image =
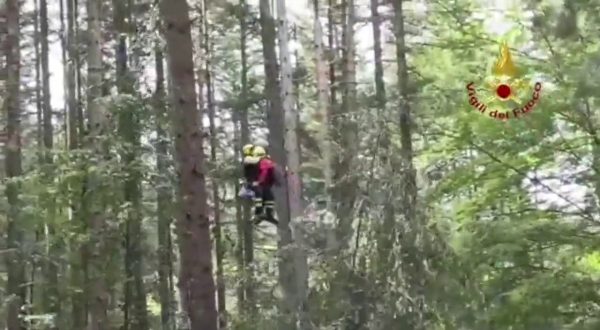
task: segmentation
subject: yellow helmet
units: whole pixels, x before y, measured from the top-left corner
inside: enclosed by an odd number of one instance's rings
[[[266,156],[266,151],[263,147],[259,146],[255,146],[253,150],[253,156],[258,157],[262,157]]]
[[[243,146],[242,151],[244,156],[251,156],[255,147],[253,144],[247,144]]]

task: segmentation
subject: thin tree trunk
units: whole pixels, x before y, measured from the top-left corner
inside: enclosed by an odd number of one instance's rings
[[[356,118],[356,90],[354,36],[354,0],[344,0],[342,13],[345,20],[343,38],[343,91],[341,108],[336,111],[333,123],[335,127],[337,143],[343,149],[335,163],[336,171],[334,175],[335,188],[333,190],[334,201],[337,206],[337,212],[339,223],[337,233],[338,244],[340,248],[346,247],[352,235],[353,210],[358,191],[357,180],[354,164],[356,159],[358,142]]]
[[[84,199],[84,208],[90,228],[90,267],[87,281],[90,292],[88,296],[88,301],[90,308],[90,330],[103,330],[108,329],[108,315],[109,293],[107,287],[105,275],[106,245],[105,237],[107,228],[104,213],[103,183],[98,173],[87,173]],[[102,96],[102,89],[103,81],[102,76],[103,68],[101,48],[102,39],[100,18],[101,0],[87,0],[88,30],[87,67],[88,67],[87,84],[88,89],[87,98],[88,105],[87,114],[89,129],[87,139],[87,145],[91,152],[91,157],[100,157],[104,152],[104,147],[99,138],[103,135],[106,125],[106,118],[100,100]]]
[[[34,13],[33,17],[34,23],[34,42],[35,64],[35,85],[36,111],[37,155],[39,166],[42,168],[44,164],[43,145],[43,121],[42,88],[43,90],[41,75],[40,32],[40,24],[39,5],[37,0],[34,0]],[[44,306],[38,309],[35,293],[35,289],[36,273],[38,272],[39,264],[36,260],[36,258],[32,258],[31,263],[31,282],[29,286],[29,305],[32,306],[32,312],[36,313],[40,310],[44,310]],[[43,225],[38,225],[35,231],[35,237],[36,247],[34,250],[36,255],[43,254],[39,246],[44,246],[41,240],[44,230]],[[43,299],[46,296],[41,295]]]
[[[304,69],[299,52],[297,47],[294,51],[294,62],[292,66],[292,79],[294,90],[294,103],[296,118],[296,123],[300,123],[300,114],[302,111],[302,105],[301,98],[300,94],[302,89],[305,76],[304,75]],[[301,128],[299,124],[296,124],[297,148],[299,156],[299,162],[302,163],[304,159],[303,154],[302,144],[299,137],[301,133]],[[292,30],[292,41],[295,43],[299,43],[297,30],[297,24],[294,24]]]
[[[212,76],[212,53],[207,12],[207,1],[203,0],[203,4],[204,29],[204,42],[206,61],[205,74],[206,72],[207,106],[209,116],[210,134],[211,161],[213,165],[213,176],[212,191],[214,207],[214,221],[215,225],[214,230],[217,269],[216,273],[217,287],[217,295],[219,319],[219,329],[223,330],[227,328],[227,315],[225,281],[223,267],[225,252],[222,239],[221,214],[221,207],[219,183],[216,175],[217,171],[217,157],[218,141],[217,130],[215,120],[216,115],[215,111],[214,94]]]
[[[35,87],[36,113],[37,135],[37,143],[39,163],[43,164],[43,156],[42,152],[43,142],[43,108],[42,91],[43,87],[42,84],[40,40],[40,24],[39,5],[38,0],[33,0],[35,14],[33,15],[34,25],[34,42],[35,64]],[[36,265],[33,266],[35,269]]]
[[[243,202],[240,198],[236,198],[235,203],[235,215],[236,225],[237,243],[235,247],[235,256],[238,269],[238,275],[243,285],[238,285],[236,290],[237,302],[237,309],[240,311],[244,311],[246,307],[245,288],[245,280],[247,269],[245,262],[244,249],[245,242],[244,235],[244,217]],[[234,137],[236,153],[241,155],[241,151],[242,147],[239,128],[240,124],[240,115],[238,109],[233,109],[232,114],[232,121],[234,125]],[[239,180],[236,179],[234,183],[235,193],[235,197],[239,194],[241,187]]]
[[[402,199],[402,211],[403,217],[400,236],[401,244],[404,251],[401,263],[405,280],[408,285],[408,291],[411,297],[409,305],[404,307],[406,311],[401,318],[401,326],[419,330],[425,329],[424,310],[425,306],[424,297],[426,274],[423,268],[424,263],[422,242],[428,241],[424,236],[424,226],[420,222],[416,214],[417,195],[416,176],[413,157],[412,134],[412,117],[409,100],[408,81],[408,74],[403,11],[403,0],[394,0],[393,4],[395,16],[394,21],[394,33],[396,41],[396,57],[398,86],[400,98],[398,110],[401,148],[400,152],[402,167],[403,188],[401,193]]]
[[[75,57],[75,65],[77,96],[78,131],[79,130],[81,136],[85,130],[85,117],[83,113],[83,89],[84,87],[82,81],[82,59],[79,54],[80,50],[80,46],[77,42],[81,37],[79,22],[79,15],[78,17],[79,9],[79,0],[73,0],[74,17],[73,21],[74,25],[75,37],[74,44],[76,48]]]
[[[334,18],[334,6],[337,0],[328,0],[327,17],[328,15],[328,50],[329,54],[328,58],[329,62],[329,81],[331,101],[331,107],[334,107],[337,102],[337,98],[336,77],[336,71],[335,69],[337,58],[338,49],[337,51],[336,29],[336,24]],[[331,114],[331,108],[330,111]]]
[[[40,0],[41,64],[42,69],[43,99],[42,103],[43,107],[42,115],[43,119],[44,168],[45,180],[51,185],[54,177],[52,170],[53,126],[52,119],[52,111],[50,89],[48,25],[48,8],[46,0]],[[45,205],[49,222],[48,227],[49,237],[45,238],[51,242],[49,244],[50,248],[46,253],[46,261],[44,264],[44,276],[48,284],[44,296],[44,309],[53,314],[59,319],[60,300],[58,288],[58,273],[59,269],[54,257],[60,255],[60,250],[57,250],[57,242],[52,242],[55,240],[53,236],[55,231],[53,223],[55,215],[55,202],[53,194],[47,194],[44,198]]]
[[[215,180],[212,185],[212,191],[214,203],[214,219],[215,223],[214,232],[216,248],[217,278],[217,292],[219,319],[219,329],[225,329],[227,325],[227,319],[225,281],[223,271],[223,264],[225,251],[223,245],[222,239],[221,216],[221,210],[219,188],[219,183]],[[207,106],[209,113],[210,130],[211,140],[211,162],[216,165],[217,163],[217,150],[218,146],[217,135],[215,120],[215,110],[213,98],[212,79],[210,72],[210,62],[207,61],[206,85],[207,87]],[[206,53],[209,54],[208,48]]]
[[[266,78],[265,85],[265,90],[269,103],[267,114],[267,123],[269,130],[269,142],[272,155],[277,163],[284,166],[285,155],[285,151],[283,143],[284,139],[283,134],[283,122],[282,101],[280,93],[277,55],[275,50],[276,44],[276,36],[275,23],[271,11],[269,0],[260,0],[260,13],[261,39],[263,46],[264,69]],[[278,214],[282,208],[288,209],[286,203],[277,203]]]
[[[7,73],[5,111],[7,118],[7,130],[8,140],[5,150],[5,164],[6,176],[10,179],[22,176],[20,132],[20,124],[22,111],[20,97],[21,60],[20,43],[20,6],[18,0],[6,0],[6,21],[7,33],[5,42]],[[9,206],[7,217],[8,222],[6,236],[7,249],[11,252],[6,254],[6,262],[8,271],[6,285],[6,324],[7,330],[21,330],[25,329],[19,317],[26,297],[24,254],[22,255],[21,249],[24,233],[21,227],[21,211],[20,185],[17,181],[9,180],[6,187],[6,194]]]
[[[126,170],[128,174],[123,186],[125,202],[129,204],[125,227],[125,275],[124,330],[144,330],[148,328],[148,318],[146,304],[146,294],[143,282],[143,255],[141,246],[143,238],[141,223],[142,219],[141,208],[141,174],[136,163],[139,159],[140,139],[140,126],[137,109],[133,108],[126,108],[119,111],[119,134],[127,144],[122,156]],[[134,95],[134,81],[129,71],[128,62],[127,35],[133,30],[125,20],[130,17],[131,8],[123,1],[113,0],[114,24],[117,32],[116,69],[117,88],[121,94]]]
[[[79,95],[77,88],[78,78],[78,61],[76,31],[77,21],[76,0],[67,0],[67,40],[68,56],[69,60],[67,64],[67,91],[66,95],[68,99],[68,136],[69,150],[76,150],[80,145],[79,137],[80,129],[80,108],[78,99]],[[72,310],[72,321],[71,326],[75,329],[84,329],[86,322],[86,305],[84,293],[84,271],[85,267],[81,244],[76,238],[69,241],[70,249],[70,285],[74,290],[70,293]],[[73,231],[83,234],[85,225],[82,222],[81,213],[79,208],[80,202],[79,198],[74,198],[70,201],[71,205],[71,220]],[[74,185],[71,189],[76,190],[80,189],[79,185]],[[73,194],[74,197],[79,194]]]
[[[63,239],[56,240],[56,227],[53,222],[49,230],[52,241],[51,249],[48,254],[54,256],[62,256],[59,258],[55,258],[54,261],[57,272],[55,278],[51,278],[56,280],[54,285],[57,297],[57,311],[55,317],[55,329],[63,329],[69,327],[69,319],[64,312],[66,306],[65,301],[68,285],[60,281],[60,279],[68,278],[68,264],[65,260],[64,256],[69,256],[68,246]],[[63,150],[69,148],[68,135],[68,102],[68,68],[67,64],[68,60],[68,51],[66,38],[67,34],[65,19],[66,13],[65,2],[70,0],[60,0],[59,5],[60,27],[59,35],[61,47],[61,53],[63,80],[63,90],[65,93],[63,98],[62,119],[62,127],[67,135],[63,139]],[[64,211],[57,206],[56,200],[52,199],[53,214],[60,214]]]
[[[77,148],[79,143],[78,138],[78,106],[76,86],[77,82],[76,72],[76,66],[77,50],[75,28],[77,18],[77,14],[75,11],[75,0],[66,0],[67,4],[67,51],[68,55],[66,80],[67,82],[67,92],[66,94],[68,106],[68,137],[69,149],[73,150]]]
[[[383,167],[383,177],[396,177],[401,166],[399,159],[390,149],[390,139],[389,126],[386,108],[386,93],[384,79],[381,39],[381,28],[382,20],[378,10],[379,5],[378,0],[371,0],[370,6],[371,11],[374,46],[373,52],[375,67],[374,77],[376,105],[378,109],[377,117],[377,125],[379,132],[376,138],[373,161],[378,157]],[[395,197],[398,191],[390,183],[380,182],[383,186],[388,188],[385,201],[383,207],[383,222],[375,226],[376,235],[377,257],[373,271],[379,282],[384,283],[388,281],[393,273],[394,261],[390,259],[392,256],[396,230],[395,226],[396,212],[396,206]],[[381,288],[374,296],[381,294],[385,294],[385,288]],[[370,171],[376,171],[375,167]],[[375,173],[371,172],[371,176]]]
[[[314,25],[313,29],[315,54],[315,65],[317,84],[317,112],[318,116],[317,120],[321,123],[319,134],[321,145],[322,165],[324,180],[324,189],[323,193],[326,200],[326,209],[330,211],[331,207],[330,195],[329,192],[332,186],[331,155],[331,143],[329,131],[329,109],[330,103],[329,92],[328,75],[326,61],[323,44],[323,33],[320,18],[319,0],[313,0],[314,14]]]
[[[374,44],[373,55],[374,53],[375,71],[375,88],[377,104],[378,108],[382,109],[385,107],[386,97],[383,68],[381,38],[381,26],[382,20],[378,10],[378,0],[370,0],[370,6],[372,18],[372,23]]]
[[[59,11],[60,25],[59,36],[61,48],[61,57],[63,69],[63,85],[62,87],[65,92],[63,99],[63,106],[62,113],[63,119],[62,125],[65,132],[68,128],[68,98],[66,92],[68,88],[68,82],[67,78],[68,73],[67,69],[68,53],[67,43],[66,41],[67,33],[65,21],[66,12],[65,3],[70,0],[59,0]],[[65,148],[68,149],[68,139],[63,139]],[[63,263],[59,265],[61,268],[65,268],[65,264]]]
[[[353,234],[353,223],[355,219],[355,205],[359,191],[356,167],[356,161],[358,153],[358,126],[356,121],[357,103],[354,30],[355,16],[355,4],[353,0],[342,0],[340,11],[343,23],[342,44],[342,103],[340,107],[334,106],[335,111],[332,121],[335,139],[340,149],[335,160],[334,186],[332,190],[332,198],[336,214],[339,222],[336,226],[336,243],[331,255],[336,256],[348,248]],[[340,301],[339,311],[344,314],[344,329],[359,329],[365,321],[364,314],[361,304],[356,303],[356,298],[360,292],[355,270],[349,267],[346,262],[338,259],[333,265],[336,269],[336,275],[331,284],[333,298]]]
[[[173,111],[173,123],[176,136],[175,140],[178,169],[179,191],[182,207],[177,223],[178,227],[181,262],[179,287],[183,305],[187,314],[191,330],[217,330],[217,313],[215,303],[215,286],[212,274],[212,251],[208,213],[203,144],[203,136],[199,130],[197,98],[195,87],[192,39],[190,25],[189,8],[186,0],[160,0],[160,10],[165,28],[169,69],[172,75],[171,95]]]
[[[281,95],[285,129],[284,144],[286,152],[286,157],[287,173],[288,178],[292,177],[291,185],[287,187],[287,192],[289,204],[289,221],[295,220],[302,215],[301,195],[302,189],[298,171],[300,163],[297,150],[297,118],[294,106],[294,91],[291,60],[288,46],[289,42],[287,17],[285,0],[277,0],[278,18],[278,29],[277,27],[280,59],[281,77]],[[282,227],[286,227],[288,224],[282,222]]]
[[[283,168],[287,168],[287,158],[285,146],[283,101],[280,92],[278,65],[275,49],[276,43],[276,34],[275,23],[271,11],[269,0],[260,0],[260,14],[261,34],[266,81],[265,90],[270,104],[267,113],[267,123],[269,130],[269,142],[272,155],[276,163]],[[289,330],[296,329],[297,316],[295,309],[298,299],[292,290],[296,283],[293,267],[293,253],[290,248],[282,250],[282,246],[289,246],[292,241],[291,231],[289,227],[290,217],[289,199],[287,197],[287,182],[283,182],[282,186],[277,189],[276,196],[284,196],[284,198],[276,198],[277,211],[279,219],[280,249],[283,253],[280,263],[280,283],[284,289],[284,297],[280,306],[280,321],[279,328]]]
[[[382,147],[382,150],[376,149],[382,164],[385,168],[386,173],[386,177],[397,175],[397,169],[402,165],[398,164],[397,157],[390,157],[390,140],[386,115],[386,93],[384,79],[381,39],[381,26],[382,20],[378,10],[379,5],[377,0],[370,0],[374,46],[373,52],[375,67],[374,77],[376,105],[378,109],[378,125],[379,131],[376,143]],[[378,276],[382,276],[382,280],[388,276],[391,270],[390,265],[394,264],[389,259],[393,247],[395,227],[395,204],[393,198],[394,194],[393,189],[389,189],[388,198],[384,205],[384,220],[382,224],[378,226],[377,247],[378,253],[377,272]],[[392,164],[388,164],[391,160]]]
[[[171,290],[172,256],[172,248],[170,244],[171,211],[169,207],[172,204],[173,198],[170,188],[170,181],[165,174],[169,172],[168,167],[168,148],[166,123],[168,122],[165,104],[164,67],[164,61],[163,54],[158,44],[155,49],[156,86],[154,99],[156,118],[156,129],[157,141],[156,145],[157,161],[156,167],[159,174],[156,178],[157,200],[158,233],[159,279],[159,293],[161,309],[161,320],[162,330],[174,330],[173,297],[173,290]]]
[[[303,213],[302,204],[302,186],[300,176],[300,156],[298,148],[297,129],[298,116],[294,107],[294,91],[291,60],[288,47],[289,39],[285,0],[277,0],[277,6],[279,51],[281,62],[281,93],[285,132],[284,139],[286,179],[285,194],[287,198],[288,212],[280,217],[279,231],[281,238],[279,242],[279,251],[282,256],[279,267],[280,283],[284,289],[285,295],[283,305],[287,307],[293,316],[292,320],[297,320],[299,330],[306,330],[313,329],[307,314],[308,280],[308,269],[306,256],[300,244],[295,244],[289,224],[296,225]],[[284,312],[281,318],[288,318],[280,321],[280,329],[294,329],[297,325],[287,323],[290,318]]]
[[[242,219],[244,235],[243,239],[244,245],[244,288],[245,298],[244,303],[246,315],[250,322],[256,316],[256,303],[254,289],[254,242],[253,238],[254,230],[253,225],[250,220],[251,214],[251,209],[249,203],[242,203],[243,217]],[[240,0],[241,12],[240,18],[241,66],[241,107],[235,110],[239,113],[240,122],[241,142],[240,147],[246,144],[250,143],[251,137],[248,116],[248,63],[246,50],[247,48],[247,22],[248,8],[245,0]]]

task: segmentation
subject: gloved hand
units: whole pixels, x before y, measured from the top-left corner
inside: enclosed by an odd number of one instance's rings
[[[254,196],[255,195],[253,191],[246,188],[247,187],[242,187],[239,192],[238,197],[245,199],[252,199]]]

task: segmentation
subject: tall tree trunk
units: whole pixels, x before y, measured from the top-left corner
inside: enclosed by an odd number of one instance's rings
[[[354,38],[354,14],[355,8],[353,0],[343,0],[343,16],[345,20],[343,38],[343,64],[342,73],[343,91],[341,108],[336,109],[334,124],[337,145],[342,149],[338,154],[335,164],[333,199],[336,205],[339,224],[337,228],[337,237],[340,248],[346,247],[352,235],[353,210],[358,188],[358,180],[354,166],[357,154],[358,138],[357,134],[358,128],[355,121],[356,115],[356,86]]]
[[[79,73],[76,31],[77,21],[76,0],[67,0],[67,44],[69,61],[67,63],[67,91],[66,95],[68,104],[68,136],[69,150],[74,151],[80,147],[80,139],[79,134],[83,132],[80,128],[80,111],[78,87],[77,87]],[[81,243],[75,237],[69,241],[70,251],[70,285],[74,290],[70,293],[72,310],[71,314],[72,318],[71,325],[73,329],[85,329],[87,311],[84,293],[84,255]],[[78,233],[83,234],[85,225],[82,222],[79,198],[75,197],[81,195],[80,191],[81,187],[77,185],[73,185],[70,189],[75,190],[71,194],[71,220],[73,231]]]
[[[8,140],[5,150],[5,165],[6,175],[9,179],[18,177],[22,174],[21,155],[20,126],[22,111],[20,97],[20,69],[21,63],[20,40],[20,6],[18,0],[6,0],[6,21],[7,33],[5,43],[7,72],[5,110],[7,118],[7,130]],[[24,234],[21,225],[21,211],[20,184],[14,180],[8,180],[6,188],[6,194],[9,206],[7,217],[8,223],[6,237],[7,248],[10,252],[6,254],[6,258],[8,273],[6,284],[6,324],[7,330],[20,330],[25,329],[19,318],[26,296],[24,256],[21,251],[21,246]]]
[[[40,0],[41,65],[42,69],[43,99],[42,104],[44,157],[45,166],[44,169],[45,181],[51,184],[54,177],[52,170],[52,162],[53,134],[52,111],[50,89],[48,25],[48,8],[46,0]],[[47,210],[47,224],[50,236],[45,238],[49,241],[50,250],[46,251],[47,259],[44,265],[44,276],[47,282],[47,286],[44,296],[44,309],[55,315],[56,319],[60,319],[59,310],[58,271],[57,262],[53,259],[61,253],[57,250],[58,238],[53,237],[55,231],[53,222],[55,217],[55,202],[53,194],[47,194],[44,198],[45,209]]]
[[[323,193],[326,199],[327,210],[330,210],[331,206],[330,196],[329,192],[332,185],[331,156],[331,145],[329,129],[330,112],[329,110],[330,102],[329,93],[328,74],[326,61],[323,44],[323,33],[320,18],[319,0],[313,0],[314,14],[314,25],[313,29],[315,54],[315,67],[317,83],[317,119],[321,124],[319,134],[321,145],[322,165],[324,180],[324,189]]]
[[[131,106],[119,111],[119,134],[126,143],[122,156],[127,176],[123,187],[125,201],[128,205],[125,228],[125,275],[124,330],[144,330],[148,328],[148,318],[146,304],[146,295],[143,282],[143,261],[142,244],[143,236],[141,223],[142,219],[141,208],[141,174],[136,163],[139,159],[140,139],[140,130],[139,115],[136,108]],[[116,67],[117,86],[119,93],[134,96],[134,81],[128,69],[128,62],[127,35],[133,30],[126,20],[130,18],[131,9],[125,1],[113,0],[114,24],[117,32]]]
[[[375,71],[374,75],[375,83],[375,93],[378,108],[382,109],[385,107],[386,97],[383,68],[381,37],[381,26],[382,20],[378,10],[379,5],[377,0],[370,0],[370,6],[372,18],[372,24],[374,44],[373,55],[374,53]]]
[[[342,43],[342,102],[341,107],[334,106],[333,126],[335,139],[340,150],[334,162],[336,170],[334,174],[334,186],[332,190],[332,197],[339,223],[336,228],[336,245],[332,252],[336,255],[346,250],[352,237],[356,198],[359,192],[356,160],[359,153],[358,144],[358,132],[359,128],[356,121],[357,101],[354,29],[355,21],[355,4],[353,0],[342,0],[341,11],[343,24]],[[336,275],[331,283],[334,299],[344,302],[339,308],[344,315],[344,329],[360,329],[366,320],[362,302],[357,302],[361,296],[360,283],[355,269],[349,267],[347,263],[342,259],[333,262],[336,269]]]
[[[157,162],[156,167],[159,174],[156,178],[157,200],[158,233],[159,279],[159,293],[161,309],[161,320],[162,330],[174,330],[174,301],[173,292],[171,288],[172,277],[171,276],[173,263],[172,258],[171,233],[170,229],[172,220],[170,215],[171,211],[169,207],[172,203],[173,199],[172,193],[170,189],[170,181],[165,174],[169,172],[168,167],[168,153],[167,130],[165,127],[168,120],[164,101],[166,96],[165,89],[164,60],[162,51],[158,45],[155,48],[155,59],[156,79],[155,98],[154,102],[155,108],[157,141],[156,146]]]
[[[43,145],[43,111],[42,88],[43,90],[41,75],[40,32],[40,24],[39,5],[37,0],[34,0],[34,13],[33,17],[34,25],[34,40],[35,68],[35,86],[36,114],[36,121],[37,155],[39,165],[42,169],[44,164]],[[28,303],[32,306],[32,312],[36,313],[40,310],[45,311],[44,306],[37,306],[37,301],[35,295],[35,287],[36,275],[38,271],[39,265],[35,257],[31,259],[31,282],[29,286],[29,299]],[[34,250],[36,255],[41,255],[43,251],[38,247],[43,245],[41,238],[44,232],[44,228],[43,224],[39,224],[36,229],[35,236],[36,247]],[[40,295],[44,300],[45,295]]]
[[[62,114],[63,118],[62,126],[65,131],[68,129],[68,98],[66,92],[68,88],[68,83],[67,79],[68,71],[67,72],[68,51],[66,39],[67,35],[66,25],[65,21],[66,11],[65,5],[68,0],[59,0],[59,13],[60,25],[59,36],[61,48],[61,53],[63,80],[63,85],[62,87],[65,92],[63,99],[63,105]],[[68,149],[68,139],[63,139],[64,147]],[[65,268],[65,264],[63,263],[58,266]]]
[[[176,138],[176,153],[178,164],[179,191],[182,207],[177,223],[181,261],[179,285],[183,305],[187,314],[191,330],[217,330],[217,313],[215,303],[215,286],[212,274],[212,250],[208,214],[203,145],[203,135],[199,132],[197,98],[195,87],[193,54],[188,3],[184,0],[160,0],[160,10],[165,28],[169,67],[172,77],[171,96],[173,111],[173,121]]]
[[[57,224],[53,221],[52,226],[49,231],[52,242],[51,248],[48,254],[54,256],[60,256],[60,258],[55,258],[54,262],[57,270],[57,276],[53,278],[51,274],[50,278],[55,279],[55,285],[57,298],[57,310],[55,314],[55,329],[63,329],[69,327],[69,319],[64,312],[66,305],[64,299],[68,297],[66,291],[69,285],[60,280],[68,279],[68,262],[66,262],[64,256],[69,256],[67,246],[67,241],[56,236],[56,230]],[[60,36],[61,53],[63,80],[63,88],[64,94],[63,98],[62,119],[62,127],[64,131],[68,133],[68,87],[67,68],[68,56],[67,58],[68,50],[66,40],[67,35],[65,19],[66,13],[65,2],[69,0],[59,0]],[[52,199],[53,214],[60,215],[64,211],[57,205],[56,200]],[[63,150],[69,148],[67,133],[63,137]]]
[[[34,27],[34,43],[35,65],[35,90],[36,110],[37,138],[38,156],[40,164],[43,164],[43,156],[42,152],[43,144],[43,106],[42,91],[43,87],[42,84],[40,40],[40,22],[39,5],[37,0],[33,0],[35,14],[33,15]]]
[[[219,329],[225,329],[227,325],[226,317],[227,313],[226,306],[226,301],[225,282],[223,270],[223,264],[225,251],[223,245],[222,239],[221,216],[221,209],[219,189],[219,183],[215,180],[212,185],[212,192],[214,203],[214,219],[215,225],[214,230],[217,270],[216,274],[217,278],[217,292],[219,319]],[[217,133],[215,121],[215,109],[212,82],[210,62],[208,60],[206,66],[207,106],[209,115],[211,142],[211,161],[216,167],[217,161],[217,150],[218,146]],[[205,54],[209,54],[209,48]]]
[[[330,94],[331,107],[334,107],[337,102],[337,98],[336,97],[337,93],[336,82],[336,65],[338,49],[337,50],[336,29],[336,23],[334,19],[334,6],[337,2],[337,0],[328,0],[327,14],[328,20],[328,48],[329,72]]]
[[[245,311],[247,318],[251,321],[256,315],[256,304],[254,290],[254,243],[253,239],[254,229],[251,221],[251,209],[249,203],[242,203],[243,216],[242,220],[244,235],[243,239],[244,245],[244,275]],[[240,18],[241,66],[241,106],[237,110],[239,114],[240,121],[241,141],[240,147],[246,144],[250,143],[251,137],[248,116],[248,62],[246,50],[247,48],[247,24],[248,8],[245,0],[240,0],[241,13]]]
[[[85,130],[85,119],[83,111],[83,93],[82,72],[82,59],[78,52],[79,47],[76,47],[75,58],[75,65],[77,96],[77,106],[78,120],[78,129],[81,136]],[[79,0],[73,0],[74,18],[75,40],[80,40],[81,36],[78,16],[79,10]],[[77,45],[76,42],[73,44]]]
[[[75,28],[75,22],[77,19],[77,14],[75,11],[75,0],[66,0],[67,4],[67,46],[68,59],[67,64],[67,73],[65,79],[67,82],[67,88],[66,93],[68,112],[68,139],[69,149],[73,150],[77,148],[79,143],[78,138],[78,104],[76,87],[77,81],[75,67],[77,55]]]
[[[238,275],[243,285],[238,285],[236,290],[237,304],[237,309],[242,312],[246,309],[245,286],[245,281],[247,272],[247,268],[245,262],[244,248],[245,242],[244,236],[245,232],[244,215],[244,202],[240,198],[236,198],[235,203],[235,214],[236,226],[237,242],[235,248],[235,257],[238,269]],[[232,117],[236,154],[242,154],[242,147],[240,135],[240,115],[238,109],[233,109],[231,117]],[[235,193],[236,197],[239,194],[241,187],[240,181],[236,179],[234,183]]]
[[[270,104],[267,113],[267,123],[269,130],[269,141],[272,157],[283,168],[287,168],[287,157],[284,144],[285,138],[284,133],[283,102],[280,90],[277,57],[275,50],[276,42],[276,34],[275,23],[271,11],[269,0],[260,0],[260,14],[261,34],[266,81],[265,90]],[[279,217],[280,251],[284,252],[280,262],[280,282],[285,292],[280,309],[280,329],[296,329],[297,316],[295,308],[298,297],[294,294],[293,289],[296,284],[293,266],[293,253],[289,247],[284,251],[281,247],[290,245],[292,241],[291,231],[289,227],[290,217],[289,199],[287,197],[287,182],[284,182],[275,196],[284,196],[284,198],[276,198],[277,213]]]
[[[375,67],[374,77],[376,105],[378,109],[378,115],[379,121],[378,125],[379,131],[376,144],[381,146],[383,150],[375,149],[379,154],[381,162],[385,169],[386,173],[384,177],[395,176],[397,169],[402,165],[398,163],[398,157],[390,156],[390,138],[386,115],[386,93],[384,79],[381,39],[381,26],[382,20],[378,10],[379,5],[377,0],[370,0],[374,46],[373,52]],[[389,276],[393,262],[389,260],[395,239],[394,240],[395,203],[393,199],[394,193],[393,189],[389,189],[388,198],[384,205],[384,220],[382,224],[378,225],[377,248],[378,253],[377,272],[377,276],[382,280]]]
[[[408,286],[408,291],[411,298],[408,306],[404,306],[405,311],[401,318],[400,326],[418,330],[425,329],[424,310],[425,306],[424,297],[426,274],[424,270],[423,242],[428,241],[424,237],[424,227],[416,213],[417,197],[416,174],[413,157],[412,134],[412,120],[409,100],[408,81],[408,73],[404,24],[403,0],[394,0],[393,4],[395,17],[393,22],[396,46],[397,79],[400,98],[398,112],[399,119],[401,148],[400,152],[403,187],[401,194],[402,198],[402,212],[403,218],[401,227],[400,242],[403,251],[401,264],[403,268],[402,273]]]
[[[276,44],[276,36],[275,23],[271,13],[271,8],[268,0],[260,0],[260,13],[261,39],[263,46],[264,69],[266,78],[265,85],[265,93],[269,102],[267,114],[267,123],[269,130],[269,136],[270,152],[276,162],[283,166],[285,152],[283,143],[284,139],[283,134],[283,122],[282,101],[280,93],[277,55],[275,50]],[[288,209],[287,200],[283,203],[277,202],[278,214],[282,208]]]
[[[298,47],[294,51],[294,62],[291,69],[293,73],[292,75],[293,79],[292,79],[294,91],[294,104],[296,117],[296,123],[300,123],[300,114],[302,111],[302,105],[301,98],[300,94],[303,86],[304,77],[304,65],[299,54]],[[297,148],[299,156],[299,161],[301,164],[304,160],[302,150],[302,144],[299,137],[300,136],[301,128],[299,124],[296,124]],[[292,30],[292,40],[295,44],[299,43],[297,30],[297,24],[294,24]]]
[[[98,173],[88,172],[84,197],[84,209],[90,228],[90,242],[89,247],[90,259],[87,287],[90,291],[88,296],[90,309],[90,330],[103,330],[108,328],[108,318],[107,314],[109,299],[109,293],[107,289],[105,274],[106,246],[105,237],[107,228],[104,213],[103,181]],[[87,84],[87,116],[89,129],[87,139],[87,146],[91,152],[91,157],[100,157],[105,151],[104,144],[100,139],[104,132],[107,119],[101,104],[103,80],[102,76],[103,68],[101,48],[102,39],[100,18],[101,0],[87,0],[88,34],[87,65],[88,69]],[[93,161],[102,161],[103,159],[90,160]]]
[[[289,42],[287,14],[285,0],[277,0],[277,6],[279,47],[281,74],[281,94],[285,133],[284,137],[285,159],[284,165],[286,170],[285,197],[287,197],[288,211],[280,216],[279,232],[281,237],[279,244],[279,251],[282,256],[279,267],[280,281],[285,293],[284,302],[292,313],[293,317],[298,323],[298,329],[304,330],[313,329],[307,314],[308,280],[308,269],[306,256],[300,244],[295,244],[289,224],[300,225],[298,222],[302,216],[302,186],[300,176],[300,158],[297,135],[298,116],[294,106],[294,91],[291,60],[288,46]],[[280,330],[297,328],[295,324],[286,324],[290,316],[282,316],[288,319],[280,321]]]
[[[220,192],[217,172],[217,156],[218,142],[217,129],[215,121],[216,119],[212,73],[212,53],[207,10],[208,1],[204,0],[202,4],[203,5],[204,29],[204,41],[206,61],[205,74],[206,72],[207,108],[209,113],[211,162],[213,166],[214,175],[213,173],[212,191],[214,207],[214,221],[215,225],[214,230],[216,259],[217,269],[216,273],[217,287],[217,295],[219,319],[219,329],[223,330],[227,328],[227,315],[225,281],[223,267],[225,252],[222,239],[221,214],[221,207]]]

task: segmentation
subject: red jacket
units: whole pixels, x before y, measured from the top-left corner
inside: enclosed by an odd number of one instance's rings
[[[263,187],[268,187],[272,186],[275,182],[275,164],[270,158],[264,158],[260,160],[258,165],[259,167],[258,184]]]

